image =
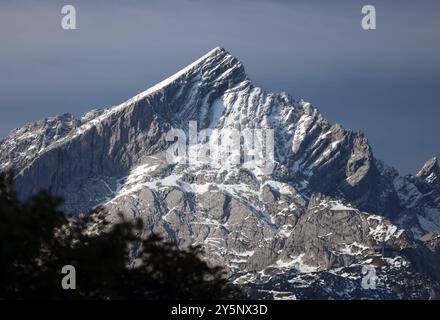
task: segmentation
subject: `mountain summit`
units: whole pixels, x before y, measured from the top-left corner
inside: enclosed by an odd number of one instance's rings
[[[361,133],[347,130],[338,124],[330,124],[315,106],[301,99],[296,100],[288,94],[270,92],[253,85],[240,61],[218,46],[174,75],[117,106],[101,110],[93,110],[77,119],[68,114],[44,119],[15,130],[0,143],[0,170],[13,169],[16,173],[16,190],[21,197],[27,197],[43,188],[65,199],[64,210],[76,214],[87,213],[98,207],[106,208],[109,222],[115,221],[120,211],[128,218],[140,217],[144,222],[146,234],[157,233],[181,246],[202,245],[207,261],[227,267],[232,282],[249,289],[250,295],[256,298],[428,298],[438,294],[440,274],[438,246],[426,245],[423,235],[440,230],[440,190],[430,181],[431,174],[438,172],[438,164],[429,163],[415,176],[402,177],[392,168],[376,159],[366,137]],[[198,163],[194,166],[167,161],[167,151],[173,143],[166,137],[170,130],[188,131],[190,121],[197,123],[197,129],[233,129],[242,132],[253,129],[273,129],[274,145],[274,171],[267,174],[238,165],[230,167],[214,167]],[[382,283],[377,291],[363,287],[364,268],[375,268]]]
[[[427,182],[427,183],[432,184],[436,183],[440,181],[440,168],[439,166],[437,157],[433,157],[425,163],[421,170],[418,172],[416,176],[421,178]]]

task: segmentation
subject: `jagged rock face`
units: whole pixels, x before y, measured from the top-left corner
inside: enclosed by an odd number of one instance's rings
[[[420,239],[425,242],[428,247],[429,248],[434,252],[439,252],[440,250],[440,231],[434,231],[425,235]]]
[[[33,160],[49,146],[54,142],[66,136],[81,122],[68,113],[63,115],[44,119],[24,126],[24,127],[13,130],[8,137],[1,142],[0,147],[0,169],[5,170],[11,169],[17,171],[19,171]]]
[[[428,160],[422,168],[416,175],[416,177],[423,179],[425,182],[431,185],[435,185],[440,183],[440,168],[438,163],[438,159],[435,157],[431,158],[433,159]]]
[[[379,279],[374,290],[367,288],[361,287],[363,273],[362,269],[363,265],[359,265],[355,264],[350,266],[329,271],[324,271],[317,273],[300,273],[296,271],[289,270],[282,274],[274,275],[266,282],[258,283],[248,283],[243,286],[250,292],[250,297],[254,299],[284,300],[329,299],[378,299],[382,300],[387,299],[421,299],[425,300],[437,298],[432,283],[429,279],[418,273],[414,273],[411,269],[406,266],[405,262],[398,257],[388,259],[388,264],[378,268],[376,274]]]
[[[265,290],[273,293],[262,297],[278,298],[276,292],[283,297],[376,298],[428,297],[438,292],[439,270],[432,266],[438,259],[438,251],[432,241],[419,240],[424,234],[440,229],[440,191],[438,185],[438,163],[431,159],[416,176],[401,177],[394,169],[375,159],[367,140],[362,133],[346,130],[337,124],[331,125],[314,106],[302,100],[297,101],[287,94],[267,92],[253,85],[240,62],[222,48],[216,48],[178,73],[118,106],[102,110],[93,110],[78,119],[66,115],[37,122],[13,131],[0,145],[0,170],[11,168],[17,172],[16,187],[20,196],[26,197],[43,188],[65,198],[65,210],[76,214],[85,213],[99,206],[107,208],[107,220],[116,221],[120,211],[128,218],[139,217],[145,222],[145,233],[159,233],[180,246],[201,245],[209,262],[227,267],[234,282],[252,289],[252,295]],[[190,121],[196,121],[198,129],[274,129],[274,170],[270,174],[240,166],[224,167],[197,163],[191,166],[167,162],[166,151],[172,143],[165,138],[172,127],[188,131]],[[362,266],[375,266],[384,286],[377,291],[362,289]],[[396,287],[398,273],[406,274],[402,283]],[[401,292],[402,285],[411,289]]]

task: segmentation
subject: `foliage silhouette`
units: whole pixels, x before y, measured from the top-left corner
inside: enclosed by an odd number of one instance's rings
[[[146,238],[142,237],[143,226],[140,220],[129,222],[122,219],[120,223],[109,225],[105,219],[105,211],[98,211],[83,217],[67,217],[59,208],[63,200],[43,191],[25,201],[21,201],[13,191],[13,174],[4,172],[0,176],[0,299],[199,299],[239,299],[244,298],[243,292],[229,284],[225,277],[225,271],[219,267],[211,267],[204,261],[200,259],[200,248],[190,248],[186,250],[180,250],[173,244],[165,241],[156,235],[151,235]],[[64,290],[60,284],[64,276],[60,271],[64,265],[73,265],[76,271],[76,290]]]

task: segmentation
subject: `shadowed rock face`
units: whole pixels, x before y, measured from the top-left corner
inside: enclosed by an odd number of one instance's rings
[[[267,292],[261,298],[321,297],[344,298],[404,297],[425,298],[438,292],[439,271],[432,265],[439,255],[433,240],[419,240],[423,235],[440,229],[440,208],[439,167],[436,159],[431,159],[416,176],[400,177],[396,170],[375,159],[366,137],[362,133],[346,130],[337,124],[332,125],[308,102],[294,99],[286,93],[271,93],[253,85],[240,62],[222,48],[215,48],[197,61],[162,82],[118,106],[102,110],[93,110],[78,119],[65,115],[36,122],[13,131],[0,145],[0,170],[13,169],[17,172],[16,189],[23,198],[42,188],[65,198],[65,210],[76,214],[85,213],[98,206],[107,208],[109,221],[115,221],[119,211],[129,218],[140,216],[146,225],[145,233],[160,233],[180,246],[201,245],[209,262],[227,267],[234,283],[245,286],[256,292]],[[238,166],[227,168],[197,164],[193,166],[167,163],[165,153],[171,143],[165,139],[171,127],[187,131],[189,121],[197,121],[198,128],[273,129],[275,169],[270,175]],[[375,293],[362,288],[362,266],[379,267],[383,287]],[[398,287],[396,278],[399,273],[405,274]],[[325,285],[315,285],[322,280]]]

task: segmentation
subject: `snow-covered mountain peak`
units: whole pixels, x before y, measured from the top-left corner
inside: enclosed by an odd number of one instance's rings
[[[225,266],[231,274],[256,286],[267,285],[268,292],[285,291],[298,293],[297,281],[309,276],[321,279],[332,289],[336,283],[347,285],[345,297],[370,297],[372,290],[362,291],[360,279],[362,265],[378,264],[388,286],[378,293],[379,297],[395,297],[393,277],[406,288],[418,271],[410,266],[412,258],[423,261],[428,252],[416,249],[423,234],[440,230],[440,189],[438,184],[425,183],[439,174],[438,160],[434,158],[427,162],[417,176],[401,177],[396,170],[376,160],[365,136],[331,123],[309,102],[295,99],[286,93],[274,93],[252,85],[241,62],[221,47],[217,47],[170,77],[117,106],[101,110],[93,110],[76,119],[69,115],[45,119],[16,130],[0,144],[0,171],[13,168],[17,173],[14,187],[23,199],[43,189],[65,198],[63,209],[70,213],[85,213],[96,207],[104,206],[109,222],[116,221],[122,212],[127,218],[138,217],[144,221],[147,233],[154,232],[184,248],[190,245],[202,245],[207,261]],[[167,137],[171,129],[185,129],[190,121],[197,121],[197,129],[273,129],[273,159],[275,164],[272,173],[261,175],[243,166],[228,168],[220,166],[176,164],[167,161],[166,153],[171,143]],[[407,291],[424,297],[429,284],[419,281],[418,288]],[[429,275],[433,280],[440,279],[440,270],[433,270]],[[414,253],[406,257],[403,248],[414,247]],[[320,281],[304,281],[306,290]],[[338,297],[339,288],[334,288],[334,297]]]
[[[128,101],[135,99],[139,96],[144,96],[151,94],[160,90],[167,86],[177,82],[184,81],[192,75],[199,74],[203,80],[210,79],[210,77],[208,77],[218,69],[224,69],[225,73],[220,75],[226,78],[229,72],[235,69],[239,69],[244,74],[244,69],[240,61],[227,52],[226,50],[220,47],[216,47],[201,57],[174,74],[131,99]]]
[[[440,176],[440,169],[437,157],[433,157],[425,163],[421,170],[415,175],[420,178],[421,178],[430,184],[435,184],[433,183],[439,182]]]
[[[221,47],[218,46],[190,64],[183,68],[179,71],[142,92],[129,99],[123,103],[113,108],[115,109],[137,102],[150,95],[161,92],[168,87],[188,81],[188,79],[196,75],[200,76],[198,80],[208,80],[210,75],[219,69],[224,69],[224,74],[220,75],[227,79],[228,74],[226,73],[237,69],[241,72],[241,76],[247,78],[245,74],[244,69],[240,61],[234,57]]]

